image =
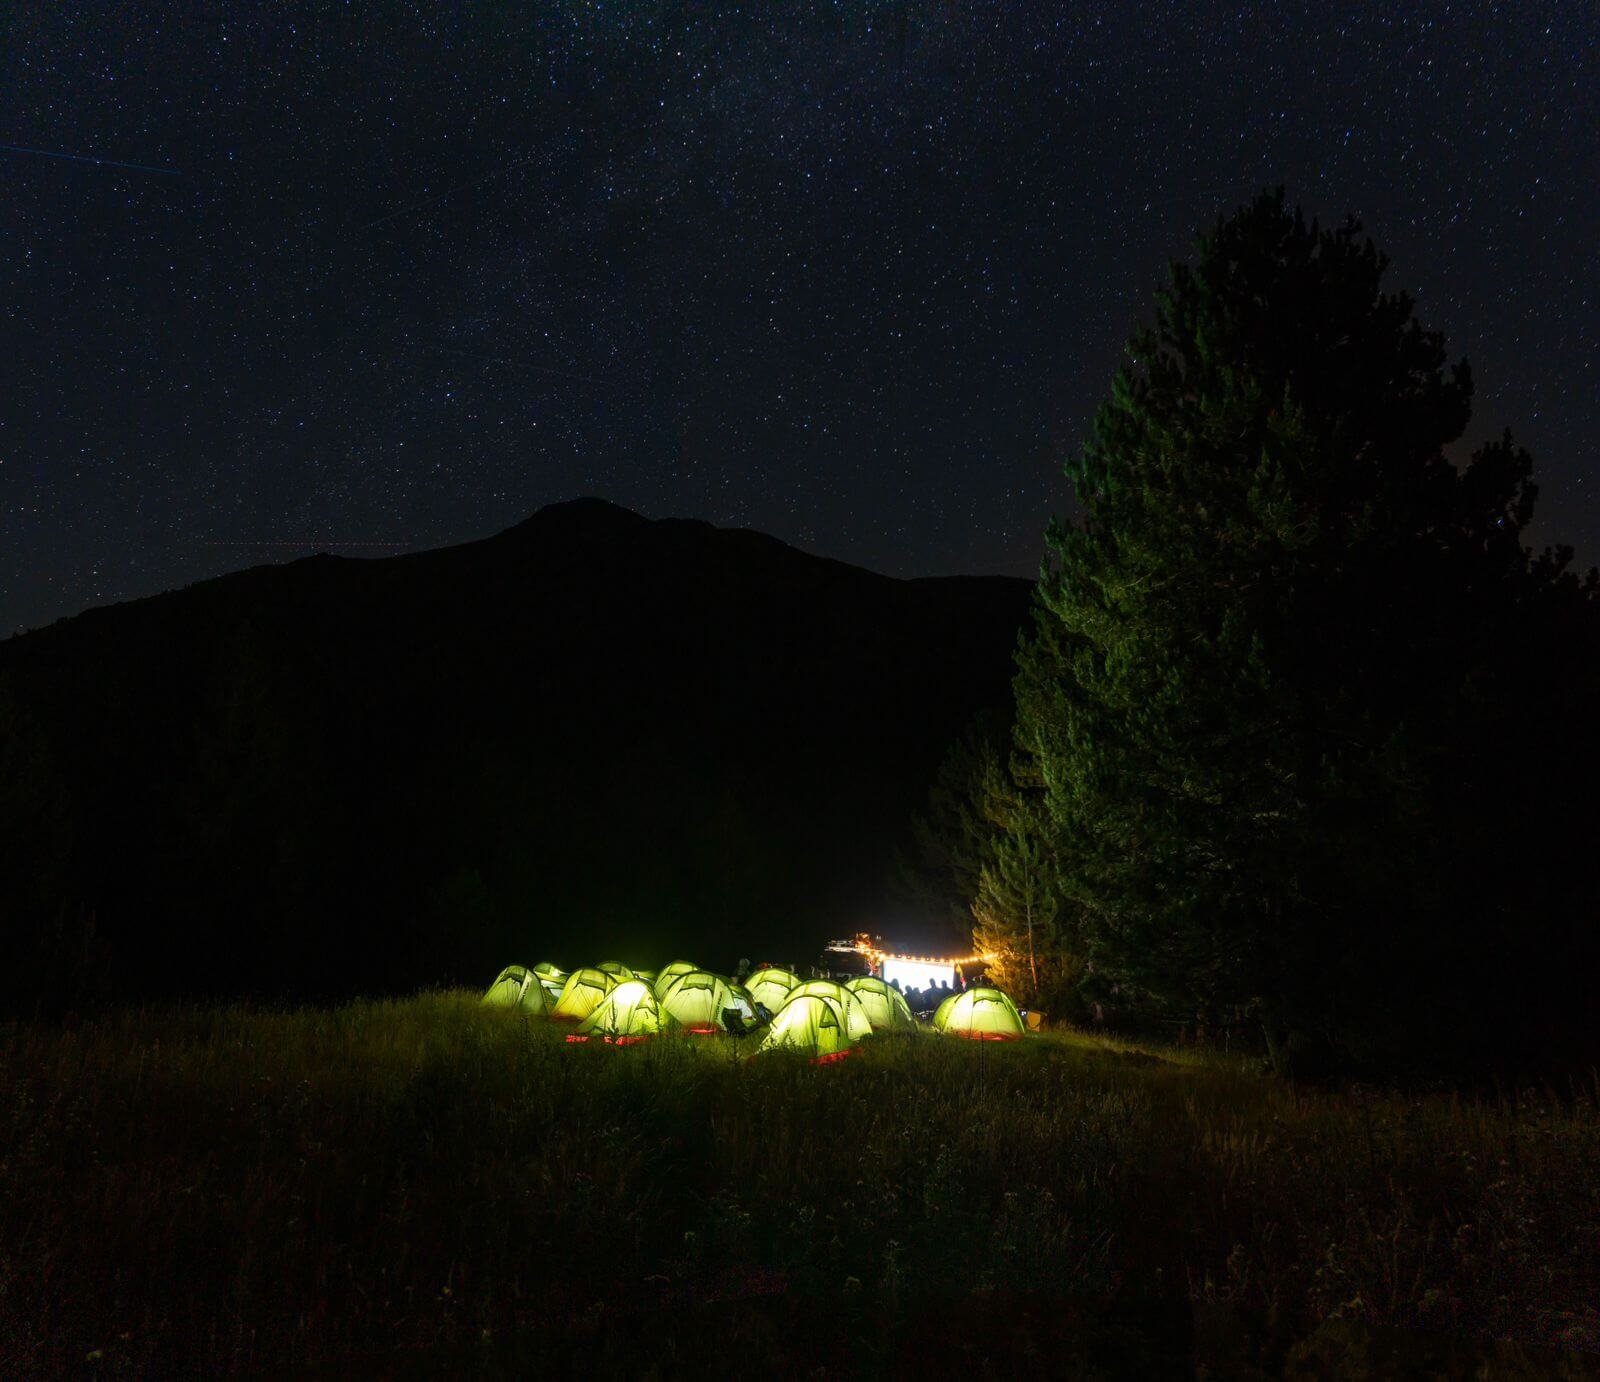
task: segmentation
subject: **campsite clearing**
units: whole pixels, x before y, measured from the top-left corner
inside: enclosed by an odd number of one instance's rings
[[[142,1372],[454,1367],[687,1366],[702,1350],[757,1349],[775,1373],[849,1364],[875,1372],[933,1351],[943,1368],[1049,1357],[1055,1370],[1109,1376],[1194,1358],[1231,1375],[1309,1349],[1487,1349],[1449,1335],[1505,1340],[1518,1357],[1583,1366],[1600,1346],[1600,1124],[1595,1086],[1492,1100],[1370,1091],[1308,1092],[1234,1062],[1066,1033],[1005,1042],[955,1041],[922,1032],[870,1036],[850,1060],[821,1067],[781,1052],[748,1060],[759,1038],[664,1036],[636,1045],[565,1041],[573,1026],[482,1005],[474,992],[282,1012],[213,1007],[109,1014],[72,1029],[19,1026],[5,1034],[0,1096],[0,1340],[11,1374],[70,1371],[88,1360]]]

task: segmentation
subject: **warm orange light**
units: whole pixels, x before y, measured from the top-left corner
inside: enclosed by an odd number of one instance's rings
[[[851,952],[861,954],[880,967],[885,959],[890,958],[916,963],[954,967],[990,961],[995,957],[993,952],[975,954],[962,957],[939,957],[915,955],[885,950],[873,944],[869,936],[862,934],[848,942],[835,942],[827,948],[836,952]]]

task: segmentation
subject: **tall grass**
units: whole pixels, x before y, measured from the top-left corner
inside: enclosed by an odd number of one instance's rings
[[[566,1044],[559,1030],[449,994],[282,1013],[227,1008],[112,1015],[74,1030],[19,1028],[6,1035],[0,1072],[0,1374],[102,1368],[169,1373],[395,1366],[408,1357],[516,1371],[531,1361],[674,1371],[707,1350],[763,1359],[768,1370],[890,1370],[929,1338],[947,1353],[1031,1369],[1114,1373],[1145,1347],[1271,1368],[1325,1321],[1600,1351],[1600,1127],[1594,1088],[1485,1100],[1376,1091],[1308,1092],[1227,1062],[1062,1034],[1005,1046],[920,1035],[876,1040],[854,1059],[821,1069],[728,1040],[664,1039],[628,1049]]]

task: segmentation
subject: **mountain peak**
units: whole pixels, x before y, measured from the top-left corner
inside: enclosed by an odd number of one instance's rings
[[[824,938],[878,924],[890,915],[884,881],[947,747],[981,708],[1004,701],[1030,590],[1025,581],[903,582],[800,552],[761,534],[684,519],[652,519],[589,497],[544,508],[496,539],[365,562],[328,557],[250,571],[84,617],[0,645],[0,669],[52,776],[0,775],[0,816],[29,820],[39,801],[70,803],[48,828],[86,859],[81,895],[94,901],[116,981],[128,995],[212,992],[220,982],[261,993],[368,992],[492,974],[510,957],[548,956],[573,964],[580,945],[631,955],[805,956]],[[192,857],[208,863],[175,886],[170,861]],[[241,945],[257,957],[245,972],[225,961]],[[173,779],[152,803],[145,783]]]
[[[573,499],[555,502],[537,510],[527,518],[506,529],[502,535],[547,531],[552,528],[621,529],[649,523],[650,519],[632,510],[597,496],[581,496]]]

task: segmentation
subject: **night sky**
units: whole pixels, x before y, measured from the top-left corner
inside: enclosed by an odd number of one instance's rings
[[[1325,220],[1357,212],[1395,261],[1391,277],[1472,362],[1478,389],[1471,441],[1510,425],[1535,454],[1542,495],[1535,540],[1572,542],[1584,564],[1600,559],[1600,14],[1594,4],[1302,6],[1100,3],[562,3],[383,6],[14,2],[0,19],[0,633],[237,568],[323,550],[372,556],[488,536],[549,502],[594,493],[645,512],[756,527],[812,550],[896,574],[1037,570],[1044,521],[1069,503],[1059,458],[1077,445],[1165,265],[1221,214],[1275,183]]]

